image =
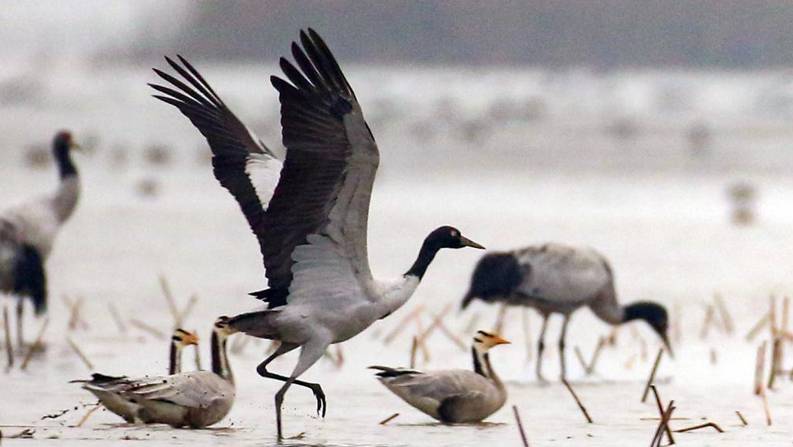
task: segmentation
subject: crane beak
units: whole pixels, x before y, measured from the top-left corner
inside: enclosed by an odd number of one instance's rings
[[[665,334],[661,334],[661,337],[664,345],[670,356],[670,358],[674,359],[674,355],[672,347],[667,335]]]
[[[460,241],[463,247],[470,247],[478,249],[485,249],[485,247],[463,236],[460,236]]]

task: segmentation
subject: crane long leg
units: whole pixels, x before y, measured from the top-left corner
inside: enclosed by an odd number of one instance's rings
[[[565,315],[562,326],[558,343],[559,352],[560,360],[560,376],[562,380],[566,379],[566,368],[565,349],[565,345],[566,333],[568,325],[570,319],[570,315]]]
[[[282,432],[281,409],[285,393],[288,389],[297,379],[304,372],[321,358],[327,348],[328,343],[314,343],[302,346],[299,358],[295,369],[279,391],[275,394],[275,400],[277,427],[277,435],[279,441],[283,439]],[[320,393],[323,393],[319,384],[310,384],[306,383],[307,385],[316,386]]]
[[[267,365],[278,357],[292,351],[301,345],[282,342],[275,352],[257,366],[257,373],[262,377],[274,379],[284,382],[289,381],[288,377],[267,371]],[[323,391],[318,384],[297,380],[293,380],[292,383],[309,388],[313,392],[317,402],[317,414],[325,417],[326,407],[326,399]]]
[[[536,367],[536,376],[539,381],[544,382],[545,380],[542,375],[542,370],[543,352],[545,347],[544,343],[544,339],[547,326],[548,318],[549,314],[543,314],[543,321],[540,332],[538,342],[538,351]]]
[[[17,339],[18,348],[21,350],[24,344],[23,329],[24,300],[24,297],[18,297],[17,305],[16,309]]]

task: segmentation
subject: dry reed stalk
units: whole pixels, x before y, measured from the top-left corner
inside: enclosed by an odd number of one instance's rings
[[[590,416],[588,412],[569,383],[566,379],[562,379],[562,382],[568,390],[574,399],[579,408],[582,412],[589,424],[594,423]]]
[[[716,307],[719,312],[722,323],[726,332],[730,335],[734,333],[734,325],[733,320],[729,311],[725,303],[721,297],[718,293],[714,295],[714,300]]]
[[[10,336],[10,325],[7,306],[3,306],[3,322],[4,328],[5,344],[7,356],[7,372],[13,367],[14,363],[14,357],[11,339]]]
[[[664,418],[664,410],[662,402],[659,394],[655,385],[650,385],[653,392],[659,413],[660,419],[663,420]],[[669,420],[667,417],[667,422],[665,425],[665,431],[670,444],[675,444],[674,438],[672,432],[668,424]]]
[[[469,349],[464,342],[452,332],[448,328],[442,321],[439,321],[437,326],[440,331],[455,344],[463,351],[467,351]]]
[[[778,331],[777,324],[776,301],[776,297],[772,295],[769,300],[769,314],[770,334],[772,338],[776,337]]]
[[[430,360],[430,352],[428,348],[424,342],[418,340],[416,336],[412,337],[416,340],[417,347],[421,349],[422,354],[424,363],[428,363]],[[421,315],[419,315],[413,320],[416,322],[417,330],[417,334],[422,334],[424,331]]]
[[[673,404],[674,402],[673,400],[669,402],[666,410],[662,412],[662,416],[658,426],[651,441],[650,447],[659,447],[662,440],[664,431],[667,425],[675,408]]]
[[[712,304],[708,304],[706,310],[704,319],[700,333],[700,338],[703,339],[707,338],[709,330],[714,318],[715,312],[714,306]]]
[[[503,331],[504,324],[507,307],[507,303],[501,303],[501,307],[499,309],[498,313],[497,318],[493,327],[493,332],[500,335]]]
[[[156,338],[160,339],[164,339],[165,337],[164,333],[157,329],[139,320],[135,319],[130,319],[129,322],[131,325],[146,332],[147,332]]]
[[[525,307],[521,309],[522,330],[523,330],[524,341],[526,348],[526,363],[530,362],[533,356],[533,347],[531,335],[530,330],[528,309]]]
[[[401,333],[404,328],[408,326],[408,322],[412,319],[417,317],[423,310],[423,305],[420,304],[404,317],[394,328],[391,332],[387,334],[383,341],[384,344],[388,345]]]
[[[578,346],[574,346],[574,352],[577,359],[581,366],[584,371],[587,371],[587,364]]]
[[[191,295],[182,311],[179,314],[177,322],[176,320],[177,327],[181,327],[192,312],[195,306],[199,300],[199,297],[195,294]]]
[[[674,431],[677,433],[682,433],[701,429],[710,427],[714,429],[721,434],[725,432],[720,426],[715,423],[711,422],[707,422],[702,424],[677,430]]]
[[[649,393],[651,385],[654,383],[655,376],[664,351],[662,347],[658,352],[654,364],[647,381],[645,387],[642,397],[641,401],[642,403],[646,402],[647,397]]]
[[[746,340],[750,342],[754,339],[759,332],[768,324],[770,320],[770,316],[768,312],[759,319],[746,335]]]
[[[747,421],[744,417],[740,411],[736,410],[735,412],[738,417],[743,425],[743,426],[747,426],[749,425]]]
[[[445,316],[451,309],[452,303],[448,303],[438,315],[434,315],[431,323],[423,333],[419,335],[419,343],[425,343],[428,338],[441,323],[441,321]]]
[[[772,419],[767,397],[767,396],[765,389],[761,395],[761,397],[763,404],[764,414],[765,412],[767,426],[771,426],[772,424]]]
[[[179,328],[179,314],[177,306],[168,281],[164,274],[160,274],[158,278],[163,295],[166,300],[170,312],[174,321],[174,326]]]
[[[462,331],[466,334],[471,334],[475,331],[478,326],[479,318],[480,320],[481,314],[477,312],[471,315],[471,317],[465,326],[464,331]]]
[[[781,327],[781,331],[786,332],[788,328],[789,318],[789,309],[790,301],[788,296],[784,296],[782,306]]]
[[[514,416],[518,427],[520,436],[524,447],[529,447],[528,439],[527,438],[522,422],[517,406],[513,405],[512,407]]]
[[[760,395],[764,393],[764,381],[763,381],[765,361],[766,341],[763,341],[758,348],[756,359],[755,379],[754,394],[756,395]]]
[[[85,354],[82,351],[79,347],[71,338],[67,336],[66,338],[67,342],[73,350],[83,362],[85,364],[89,371],[93,371],[94,368],[92,364]]]
[[[378,425],[385,425],[399,416],[399,413],[395,413],[378,423],[380,424]]]
[[[109,310],[112,317],[118,329],[122,333],[127,333],[127,328],[119,314],[117,309],[112,302],[108,304]]]
[[[782,352],[783,341],[779,336],[773,339],[772,345],[771,358],[769,376],[767,385],[767,389],[773,389],[777,373],[781,371],[782,356]]]
[[[86,413],[75,426],[76,428],[80,428],[90,417],[90,416],[102,406],[98,403]]]
[[[590,361],[587,367],[587,374],[591,374],[594,373],[600,354],[606,344],[606,340],[602,335],[599,339],[594,352]]]
[[[47,317],[42,324],[42,325],[33,344],[29,348],[26,354],[20,367],[23,370],[25,370],[33,354],[37,348],[41,346],[42,339],[45,331],[49,323],[49,318]]]
[[[411,369],[415,368],[415,363],[417,348],[417,337],[413,336],[411,345],[410,356],[409,366]]]

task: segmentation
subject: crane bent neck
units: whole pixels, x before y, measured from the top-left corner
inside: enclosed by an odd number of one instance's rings
[[[440,248],[428,240],[425,240],[422,245],[418,255],[415,261],[408,271],[403,276],[414,276],[421,280],[426,272],[427,268],[431,264]]]

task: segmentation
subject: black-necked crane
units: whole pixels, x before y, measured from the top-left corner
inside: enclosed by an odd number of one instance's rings
[[[194,371],[161,376],[148,376],[140,378],[130,378],[93,374],[92,380],[72,381],[76,383],[83,383],[83,388],[94,394],[107,409],[131,423],[140,422],[147,424],[166,424],[176,427],[202,428],[215,424],[224,418],[232,408],[235,398],[235,387],[233,375],[228,361],[226,344],[228,336],[233,332],[229,326],[227,317],[219,317],[215,322],[211,337],[212,371]]]
[[[42,196],[15,206],[0,214],[0,291],[14,295],[18,298],[17,305],[17,342],[20,348],[23,344],[23,328],[24,298],[32,300],[36,315],[42,315],[47,310],[47,278],[45,264],[50,254],[57,235],[63,224],[74,213],[80,194],[80,181],[78,172],[71,158],[71,151],[80,147],[74,143],[71,133],[67,131],[60,131],[55,135],[52,145],[52,152],[58,169],[60,181],[58,188],[53,194]]]
[[[285,393],[292,384],[308,387],[316,396],[318,413],[325,414],[327,401],[320,385],[299,380],[300,376],[321,358],[329,345],[348,340],[401,307],[413,293],[439,250],[444,248],[483,247],[464,237],[457,229],[447,226],[437,228],[426,237],[412,266],[396,281],[374,280],[369,266],[367,246],[367,221],[372,187],[379,161],[379,151],[354,93],[332,53],[318,34],[310,29],[300,33],[300,43],[292,43],[292,54],[298,67],[281,57],[280,65],[288,81],[272,75],[271,82],[279,93],[283,143],[287,150],[283,166],[273,155],[230,111],[201,75],[181,57],[181,66],[168,58],[169,63],[186,82],[155,69],[173,88],[151,85],[162,94],[155,97],[175,106],[186,115],[207,139],[212,151],[215,176],[235,197],[259,242],[269,288],[252,294],[269,305],[266,310],[242,314],[231,318],[232,329],[256,337],[280,341],[280,347],[257,367],[260,376],[285,382],[275,396],[277,435],[282,438],[281,407]],[[273,359],[301,347],[296,367],[288,377],[273,373],[266,368]]]
[[[474,337],[472,350],[473,360],[473,371],[457,369],[422,372],[411,369],[374,366],[369,367],[379,371],[376,375],[378,379],[384,386],[411,406],[444,423],[468,423],[479,422],[499,410],[506,403],[507,393],[504,385],[491,365],[488,351],[494,346],[510,342],[500,336],[479,330]]]
[[[566,371],[564,350],[567,327],[572,313],[583,306],[589,307],[595,315],[608,324],[617,325],[636,320],[645,320],[661,338],[668,350],[672,352],[667,335],[668,317],[666,309],[658,303],[646,301],[635,302],[623,307],[617,302],[612,269],[604,256],[591,248],[549,243],[508,252],[495,252],[484,255],[477,264],[472,275],[469,289],[462,301],[463,310],[473,300],[477,298],[487,302],[502,302],[512,305],[528,306],[537,310],[544,317],[538,342],[538,358],[536,364],[537,379],[544,380],[541,368],[545,333],[550,313],[561,313],[564,319],[558,343],[561,367],[561,377],[565,379]]]

